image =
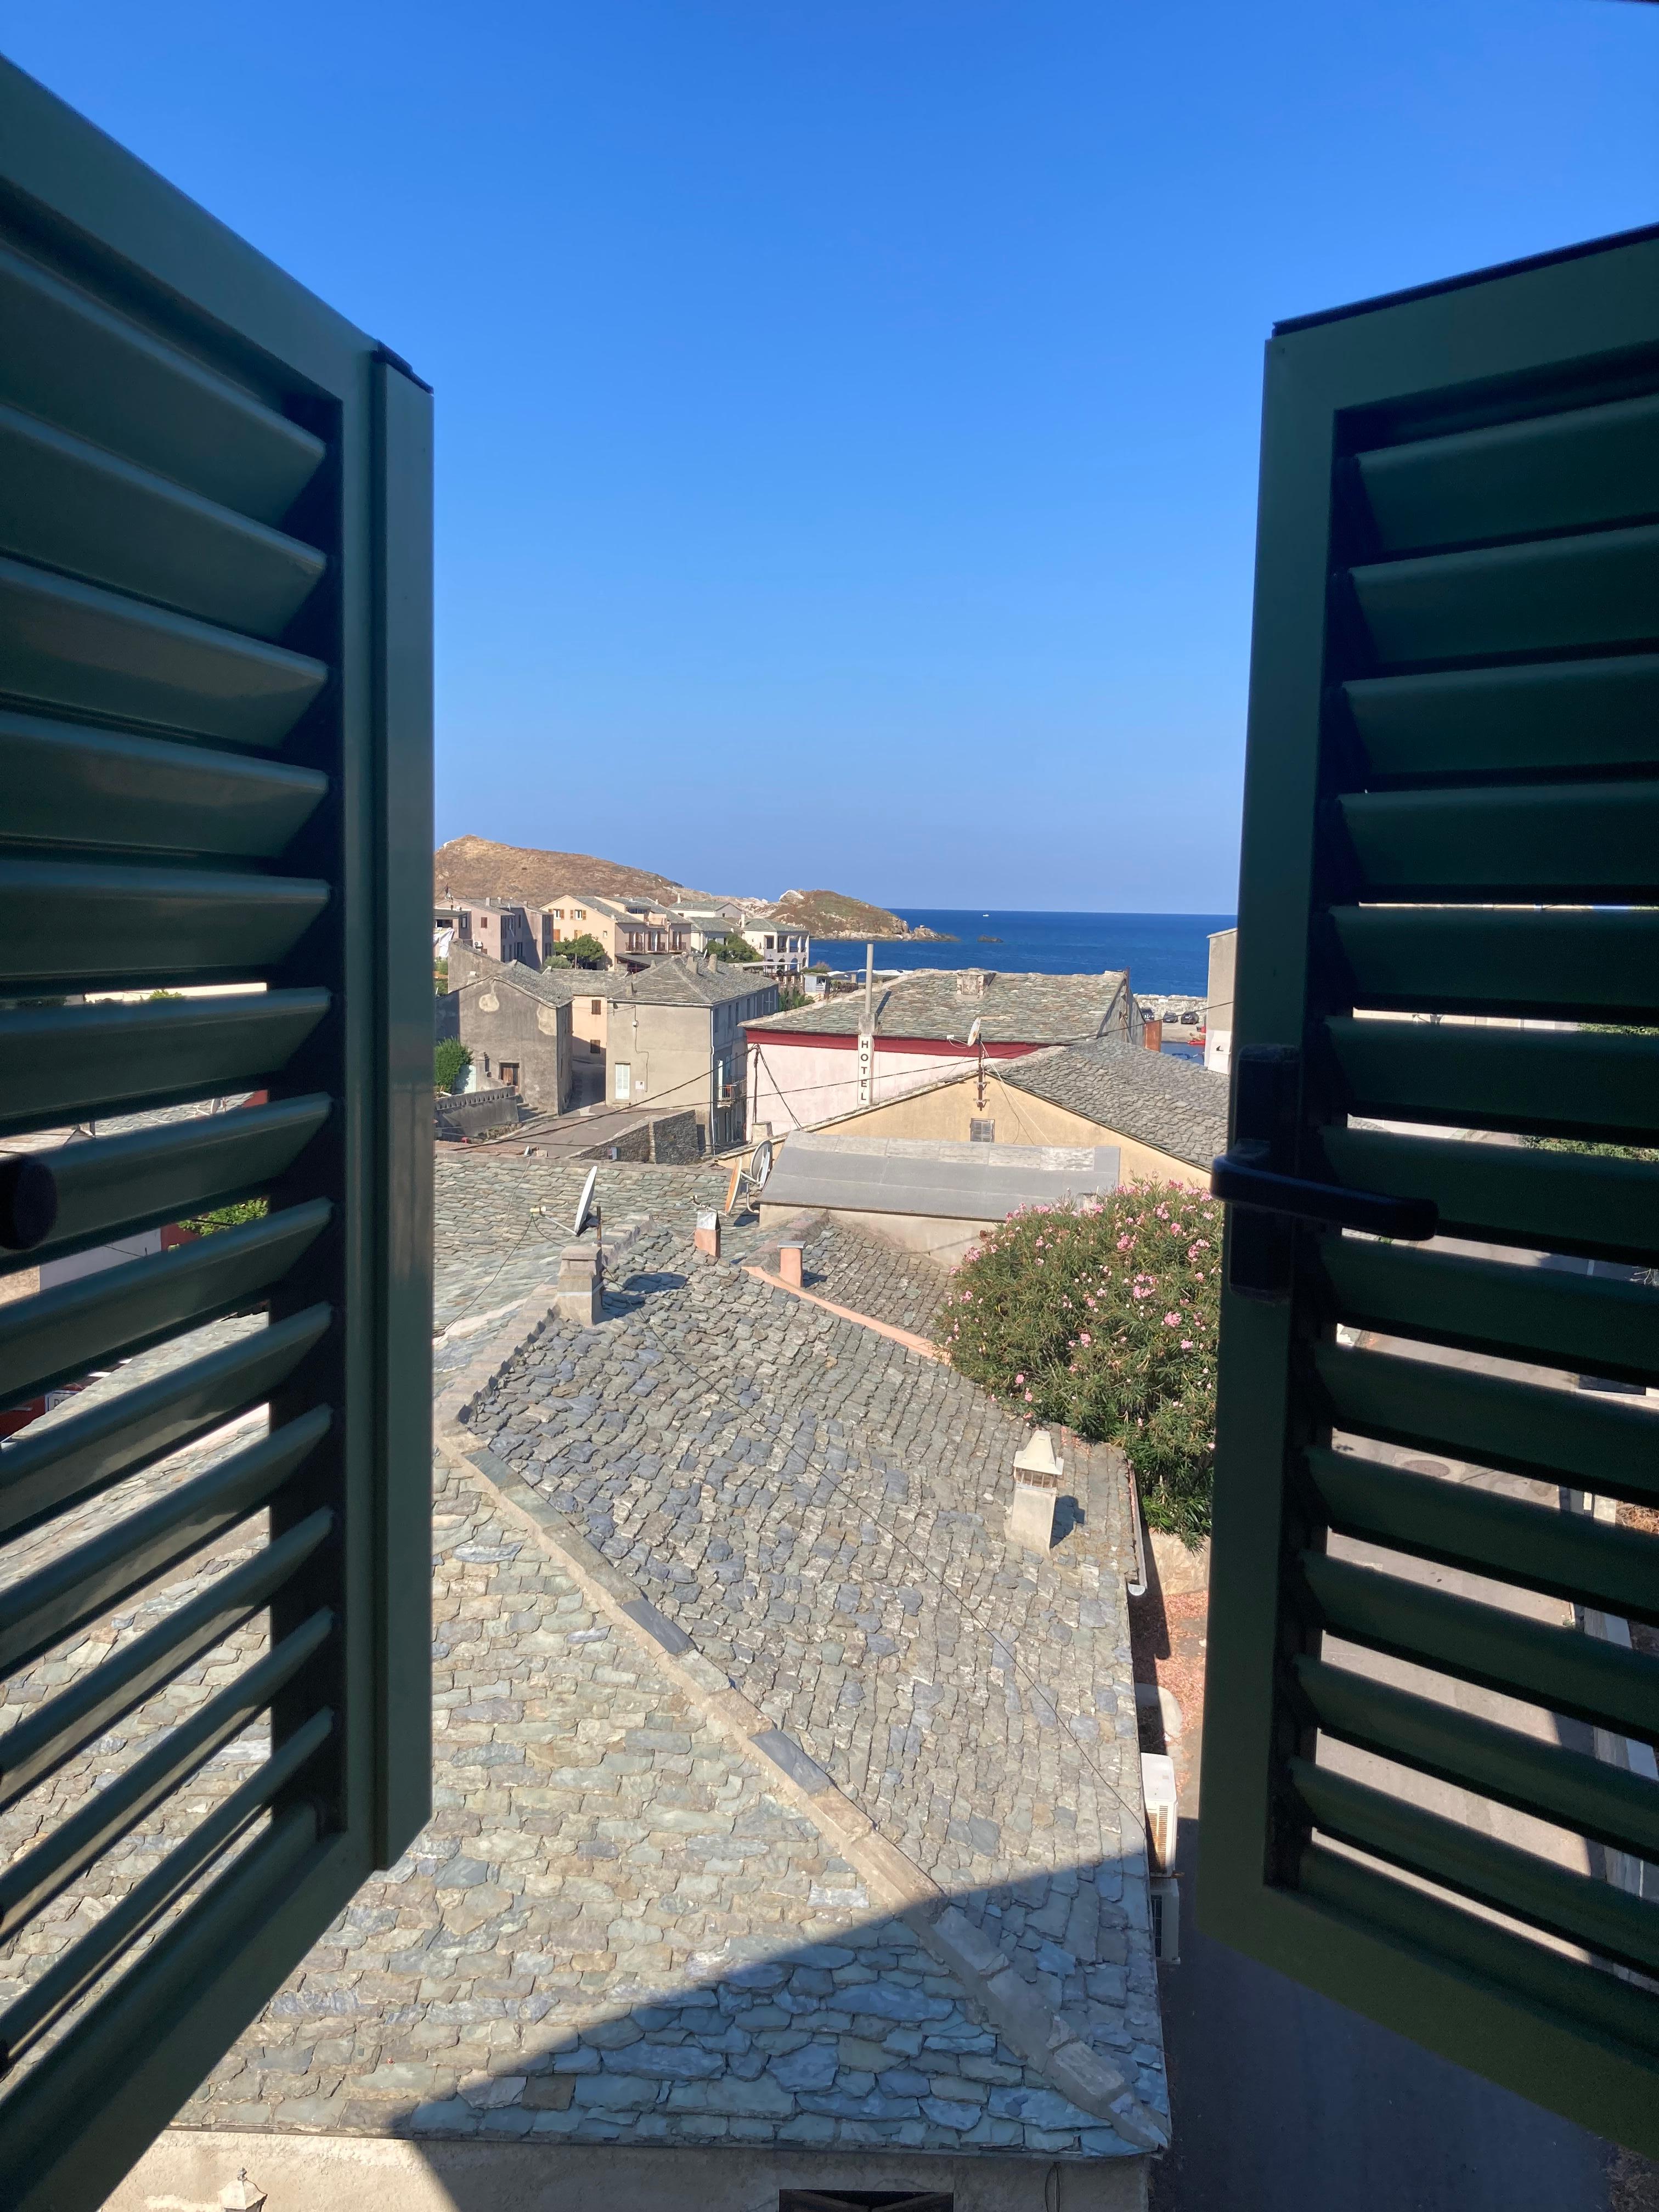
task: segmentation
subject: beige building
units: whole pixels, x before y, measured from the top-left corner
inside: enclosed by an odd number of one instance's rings
[[[549,902],[540,909],[543,957],[556,957],[556,948],[585,935],[596,939],[614,966],[646,966],[653,957],[673,957],[694,950],[690,927],[671,910],[649,901],[611,900],[589,893],[572,892]]]
[[[1230,1073],[1232,1030],[1237,931],[1236,927],[1210,936],[1204,1065],[1207,1070],[1226,1076]]]
[[[835,1131],[869,1137],[1042,1147],[1118,1147],[1121,1182],[1170,1181],[1207,1188],[1212,1159],[1225,1147],[1227,1081],[1195,1063],[1110,1037],[1079,1046],[1060,1046],[1010,1061],[987,1061],[984,1075],[952,1073],[931,1085],[836,1121]]]
[[[804,928],[789,921],[785,915],[775,912],[746,920],[739,933],[758,954],[769,973],[799,975],[806,969],[811,959],[811,937]]]
[[[457,950],[471,950],[502,963],[516,961],[532,969],[539,965],[541,931],[523,904],[493,899],[455,899],[447,893],[434,904],[434,956],[453,958]]]
[[[608,1094],[612,1104],[695,1111],[711,1151],[741,1141],[746,1117],[744,1023],[777,1011],[777,985],[757,967],[726,965],[704,957],[663,961],[635,975],[607,979]]]

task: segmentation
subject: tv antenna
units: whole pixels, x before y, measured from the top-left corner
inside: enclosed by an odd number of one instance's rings
[[[602,1210],[592,1203],[599,1170],[596,1164],[588,1171],[576,1209],[572,1231],[573,1238],[580,1238],[584,1233],[591,1218],[597,1237],[601,1233]]]

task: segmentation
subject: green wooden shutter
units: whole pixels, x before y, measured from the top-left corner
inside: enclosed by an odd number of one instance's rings
[[[17,1436],[0,1455],[0,1671],[33,1700],[0,1707],[0,1813],[21,1842],[0,1873],[0,2205],[96,2205],[366,1878],[404,1847],[429,1808],[430,1133],[430,399],[408,370],[20,73],[0,64],[0,1267],[5,1277],[250,1197],[267,1208],[234,1229],[0,1301],[0,1407],[16,1406],[234,1314],[264,1320]],[[51,1908],[136,1829],[188,1795],[206,1809],[164,1849],[126,1856],[67,1939]],[[165,1455],[264,1406],[270,1427],[186,1480],[165,1479]],[[106,1731],[126,1726],[136,1755],[94,1790],[61,1787]],[[205,1663],[208,1684],[169,1728],[145,1727],[146,1702]],[[132,1617],[173,1578],[187,1594],[135,1637]],[[228,1680],[214,1662],[233,1633],[264,1649]],[[28,1135],[74,1124],[92,1136],[30,1154]],[[246,1538],[240,1565],[204,1572],[228,1531]],[[182,1116],[154,1110],[252,1094],[254,1103]],[[205,1762],[241,1736],[242,1755],[219,1788]]]
[[[1659,236],[1651,231],[1278,329],[1268,348],[1240,920],[1232,1135],[1216,1185],[1230,1205],[1198,1907],[1208,1931],[1459,2062],[1632,2147],[1659,2151],[1659,1657],[1574,1624],[1659,1622],[1659,1540],[1610,1505],[1659,1506],[1659,1164],[1632,1154],[1659,1141]],[[1583,1860],[1489,1833],[1491,1808],[1533,1815],[1583,1843]],[[1448,1479],[1448,1462],[1526,1478],[1545,1488]],[[1555,1621],[1517,1611],[1520,1591],[1561,1601]],[[1520,1701],[1475,1713],[1460,1683]],[[1439,1589],[1422,1562],[1484,1579]],[[1421,1777],[1455,1793],[1427,1807]]]

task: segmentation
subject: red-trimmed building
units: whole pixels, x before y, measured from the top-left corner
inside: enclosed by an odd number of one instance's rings
[[[745,1024],[751,1131],[781,1135],[796,1127],[815,1126],[976,1067],[980,1063],[1009,1060],[1057,1044],[1118,1036],[1139,1042],[1139,1025],[1127,970],[1091,975],[1002,974],[981,969],[915,971],[876,987],[873,1024],[866,1038],[865,997],[860,989]]]

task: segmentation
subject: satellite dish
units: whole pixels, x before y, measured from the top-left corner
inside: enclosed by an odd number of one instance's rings
[[[769,1138],[762,1141],[756,1150],[750,1164],[750,1180],[755,1189],[763,1188],[769,1178],[773,1166],[773,1145]]]
[[[596,1165],[591,1168],[584,1184],[575,1213],[572,1232],[573,1237],[580,1237],[587,1225],[597,1179],[598,1169]]]
[[[968,1048],[971,1049],[978,1046],[981,1038],[981,1018],[975,1018],[971,1026],[966,1041]]]

